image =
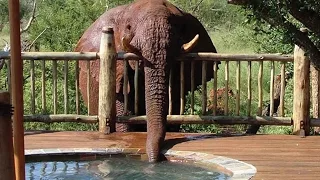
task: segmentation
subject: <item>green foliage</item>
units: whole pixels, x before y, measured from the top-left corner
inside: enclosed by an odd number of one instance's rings
[[[40,51],[73,51],[77,42],[87,27],[99,17],[106,9],[106,5],[102,1],[86,0],[71,0],[67,1],[61,0],[55,1],[39,1],[37,5],[37,17],[30,29],[29,34],[29,39],[34,40],[42,31],[46,30],[37,40],[37,44],[40,45]],[[37,114],[53,114],[53,77],[52,62],[46,61],[45,69],[41,69],[41,62],[35,62],[35,73],[36,81],[35,85],[36,111]],[[68,73],[66,77],[63,70],[66,64],[60,61],[57,67],[58,72],[57,77],[58,77],[57,81],[58,85],[57,90],[58,96],[57,113],[64,113],[64,103],[68,104],[69,113],[73,114],[76,113],[76,109],[75,70],[75,62],[70,60],[67,65]],[[31,93],[30,89],[31,85],[31,80],[30,77],[25,80],[24,92],[25,96],[25,114],[31,114]],[[42,85],[42,72],[45,72],[45,89],[46,107],[44,110],[41,106],[42,97],[41,93]],[[25,61],[25,77],[30,76],[30,61]],[[80,114],[86,114],[86,108],[81,100],[80,109]],[[64,98],[64,91],[66,87],[68,90],[68,98]],[[67,87],[62,86],[62,83],[67,80]],[[42,125],[36,127],[47,127]]]
[[[265,134],[292,134],[292,127],[288,126],[262,126],[259,130],[260,133]]]
[[[275,29],[274,27],[248,17],[252,11],[247,11],[238,6],[228,5],[226,0],[204,0],[200,1],[196,0],[185,1],[181,0],[169,0],[182,9],[195,15],[204,24],[217,48],[218,52],[231,53],[253,53],[257,52],[272,53],[292,53],[292,42],[283,34],[287,32],[282,29]],[[107,0],[103,1],[89,0],[58,0],[54,1],[38,1],[37,16],[28,33],[29,40],[34,40],[43,30],[47,29],[39,38],[37,42],[40,46],[40,51],[73,51],[78,40],[85,30],[106,10],[116,6],[129,2],[129,0]],[[47,108],[44,111],[41,107],[41,86],[42,82],[41,77],[42,71],[40,62],[35,63],[36,69],[35,73],[36,81],[36,114],[53,114],[52,90],[53,86],[52,77],[52,62],[47,61],[45,68],[45,76]],[[25,129],[66,130],[97,130],[97,124],[65,123],[54,123],[50,124],[42,123],[25,123]],[[75,66],[72,60],[68,66],[69,71],[68,76],[68,95],[69,113],[75,113]],[[25,114],[30,114],[31,104],[30,77],[30,61],[25,61],[25,75],[24,98]],[[63,85],[64,77],[63,70],[64,66],[64,62],[58,62],[58,113],[64,113],[63,102],[64,104],[64,89]],[[213,125],[183,125],[184,132],[207,132],[222,133],[225,126]],[[243,63],[241,71],[241,114],[246,115],[247,82],[247,78],[246,68],[247,64]],[[254,115],[257,110],[257,88],[256,90],[258,66],[257,64],[252,64],[252,85],[253,89],[252,112]],[[269,63],[264,64],[263,88],[264,100],[268,101],[269,97],[268,93],[270,88]],[[286,94],[286,115],[290,116],[291,112],[292,86],[292,82],[288,82]],[[236,69],[235,64],[230,63],[230,88],[234,90],[235,86],[235,73]],[[195,108],[196,114],[200,114],[201,108],[201,88],[196,92],[195,103]],[[218,88],[224,87],[224,69],[222,64],[218,73]],[[25,0],[20,3],[27,2],[24,12],[20,14],[26,20],[30,11],[31,0]],[[235,100],[230,98],[229,102],[231,115],[234,114]],[[231,128],[237,132],[242,132],[246,126],[232,126]],[[186,114],[190,114],[190,95],[187,96]],[[86,108],[81,100],[80,114],[87,114]],[[267,126],[262,128],[261,132],[266,133],[273,131]],[[6,73],[1,73],[1,84]],[[0,1],[0,5],[7,3],[7,1]],[[209,91],[212,87],[212,82],[208,86]],[[290,132],[285,129],[280,132]],[[0,16],[6,21],[5,16]]]
[[[98,131],[98,124],[93,124],[75,123],[66,122],[56,123],[45,123],[29,122],[25,122],[24,125],[25,130],[38,130],[36,129],[45,130],[64,131]]]
[[[200,20],[208,30],[214,30],[219,29],[222,25],[231,28],[243,21],[245,18],[242,13],[244,12],[241,8],[233,6],[229,6],[224,0],[191,0],[187,1],[179,0],[170,0],[171,2],[183,10],[192,14]]]
[[[254,19],[258,26],[265,23],[269,24],[273,31],[279,34],[276,36],[281,36],[283,41],[287,44],[296,44],[303,48],[307,53],[311,61],[318,68],[320,68],[320,64],[319,60],[320,56],[320,32],[318,26],[320,22],[320,7],[318,1],[310,0],[289,0],[285,1],[271,0],[248,0],[244,1],[240,0],[231,0],[232,3],[239,4],[243,4],[243,7],[250,13],[250,17]],[[308,28],[310,33],[302,33],[299,29],[303,27]]]
[[[120,0],[116,2],[89,0],[71,0],[67,1],[61,0],[55,1],[39,1],[37,5],[37,17],[30,29],[29,34],[29,39],[34,40],[42,31],[46,30],[37,40],[37,44],[40,45],[40,51],[73,51],[78,40],[86,29],[106,10],[120,4],[126,3],[126,1]],[[53,114],[53,77],[52,62],[46,61],[44,70],[42,67],[40,62],[35,62],[35,74],[36,80],[35,84],[36,114]],[[58,77],[57,81],[58,85],[57,90],[57,113],[62,114],[65,112],[64,103],[68,103],[69,114],[75,114],[76,110],[75,69],[75,61],[69,61],[67,69],[68,69],[68,73],[66,77],[63,70],[66,64],[60,61],[57,67],[58,72],[57,77]],[[92,125],[71,123],[55,123],[51,124],[41,123],[25,123],[25,128],[28,129],[65,130],[97,130],[97,124]],[[25,61],[25,65],[24,77],[27,77],[24,82],[24,90],[25,114],[31,114],[31,93],[30,89],[31,85],[30,70],[31,70],[30,61]],[[46,108],[41,107],[42,101],[42,83],[45,82],[45,88]],[[87,114],[87,110],[81,98],[80,101],[80,114]],[[65,102],[64,92],[65,88],[67,88],[68,96]],[[67,87],[62,86],[67,76]],[[45,72],[45,79],[43,82],[41,77],[43,72]]]
[[[36,60],[34,64],[35,68],[35,102],[36,106],[35,113],[38,114],[53,114],[53,69],[52,62],[48,61],[45,61],[45,68],[42,67],[42,62],[37,61]],[[68,113],[72,114],[76,114],[76,104],[75,75],[75,62],[69,61],[67,67],[68,73],[65,77],[64,70],[65,62],[58,62],[57,65],[57,103],[57,114],[64,114],[64,105],[65,101],[64,92],[65,88],[63,85],[66,80],[63,78],[67,77],[67,84],[68,96],[67,100],[68,108],[69,109]],[[25,76],[24,85],[24,100],[25,104],[24,106],[25,110],[25,114],[32,114],[31,109],[31,83],[30,72],[31,70],[30,61],[24,61],[24,78]],[[43,81],[45,86],[45,92],[46,106],[43,110],[42,103],[42,85]],[[81,100],[80,107],[80,113],[86,115],[87,111],[82,101]],[[42,79],[42,73],[45,72],[44,81]]]
[[[89,1],[67,0],[69,1],[61,0],[57,0],[55,1],[40,1],[38,5],[37,14],[39,14],[30,30],[30,38],[35,39],[43,30],[47,28],[44,34],[39,38],[38,42],[44,50],[59,51],[73,51],[78,39],[80,38],[86,27],[90,26],[90,25],[106,8],[99,3],[95,3],[93,0]]]
[[[251,54],[255,52],[255,48],[259,46],[259,43],[252,38],[254,33],[254,31],[248,27],[249,26],[241,23],[239,24],[232,25],[235,27],[230,28],[220,24],[219,29],[217,29],[209,32],[212,40],[217,49],[218,53],[249,53]]]
[[[0,25],[4,25],[8,23],[9,19],[9,12],[8,1],[6,0],[0,0]],[[26,17],[31,12],[32,6],[32,1],[30,0],[20,0],[20,18]],[[0,30],[1,31],[2,27]]]
[[[292,54],[293,50],[293,44],[287,42],[286,37],[284,37],[284,32],[278,29],[277,30],[273,29],[269,26],[261,26],[257,27],[257,25],[255,22],[253,29],[254,27],[255,32],[253,37],[256,42],[259,42],[259,46],[256,49],[257,52],[262,53],[277,53],[288,54]]]
[[[240,84],[240,116],[246,116],[248,112],[247,111],[247,103],[248,96],[247,89],[248,85],[247,72],[247,63],[241,63]],[[251,69],[252,78],[251,85],[252,98],[251,107],[251,115],[255,116],[258,112],[258,81],[259,63],[255,62],[252,62]],[[265,62],[263,65],[262,87],[263,99],[263,108],[270,102],[270,73],[271,69],[270,62]],[[221,133],[225,126],[213,125],[182,125],[184,131],[189,132],[200,132]],[[285,92],[285,116],[289,118],[292,114],[293,100],[293,83],[292,78],[287,84]],[[229,88],[235,95],[236,91],[236,70],[237,66],[235,62],[229,62]],[[291,132],[291,127],[281,127],[277,132],[277,127],[269,126],[262,126],[259,132],[262,133],[271,133],[276,134],[283,133],[287,133]],[[218,79],[217,85],[218,89],[226,87],[224,76],[225,78],[225,71],[224,67],[225,63],[223,62],[220,66],[220,68],[217,75]],[[202,98],[201,96],[202,92],[200,87],[195,93],[195,104],[194,108],[195,112],[194,114],[199,115],[201,114],[201,106]],[[236,101],[235,97],[229,96],[228,103],[229,110],[228,115],[236,115]],[[230,131],[238,133],[244,132],[247,126],[241,125],[236,125],[231,128],[228,125]],[[186,95],[186,109],[185,114],[191,114],[191,105],[190,107],[191,94]],[[275,63],[275,74],[280,74],[280,63]],[[208,83],[208,92],[207,97],[210,97],[210,91],[213,87],[213,81]],[[207,115],[213,114],[209,108]],[[223,98],[219,103],[223,103]],[[208,104],[212,103],[209,99]],[[222,96],[224,97],[224,93]]]
[[[187,125],[185,124],[181,126],[183,132],[200,133],[214,133],[218,134],[222,133],[221,128],[220,129],[219,125],[213,124],[207,124],[203,125],[195,124],[191,124]]]

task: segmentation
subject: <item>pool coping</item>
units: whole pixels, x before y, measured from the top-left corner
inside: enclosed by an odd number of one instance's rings
[[[179,151],[168,149],[170,150],[163,150],[162,152],[165,156],[169,156],[183,159],[193,161],[198,164],[202,166],[210,167],[214,167],[230,176],[230,179],[237,180],[242,180],[251,179],[257,172],[256,168],[252,165],[238,160],[222,156],[219,156],[207,153],[188,151]],[[53,155],[74,154],[106,154],[104,155],[113,154],[142,154],[141,149],[137,148],[60,148],[56,149],[29,149],[25,150],[25,156],[42,155]]]

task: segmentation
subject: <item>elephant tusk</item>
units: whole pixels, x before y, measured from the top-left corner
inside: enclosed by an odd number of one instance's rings
[[[121,39],[123,50],[127,52],[134,53],[136,50],[136,48],[131,45],[127,38],[123,37]]]
[[[190,51],[190,50],[194,48],[197,43],[199,38],[199,34],[197,34],[190,42],[183,44],[181,48],[183,52],[187,52],[186,53]]]

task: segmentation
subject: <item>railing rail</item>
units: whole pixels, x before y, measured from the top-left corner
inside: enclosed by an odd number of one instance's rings
[[[293,62],[293,55],[269,54],[226,54],[220,53],[202,52],[197,53],[189,53],[181,56],[176,60],[183,61],[204,61],[202,60],[209,61],[246,61],[244,62],[253,61],[274,61],[289,62]],[[59,61],[64,60],[95,60],[100,59],[100,52],[22,52],[22,60],[55,60]],[[141,58],[134,53],[130,53],[118,52],[117,55],[117,59],[120,60],[128,59],[133,60],[140,60]],[[10,53],[8,52],[0,51],[0,59],[10,59]]]
[[[169,110],[168,123],[195,123],[202,124],[200,123],[244,124],[294,125],[294,131],[308,130],[309,126],[317,126],[320,124],[318,119],[303,118],[299,116],[298,120],[294,119],[298,116],[293,115],[293,119],[284,116],[284,108],[285,80],[286,70],[285,66],[287,62],[292,62],[296,63],[297,52],[293,55],[269,54],[227,54],[204,52],[184,54],[177,59],[180,61],[180,86],[181,90],[180,95],[180,116],[172,115],[171,88],[171,79],[169,82]],[[25,115],[25,121],[50,122],[82,122],[87,123],[97,122],[97,119],[104,119],[104,124],[101,126],[106,126],[109,117],[112,113],[108,109],[113,109],[114,105],[111,105],[106,108],[104,113],[110,113],[107,118],[106,115],[90,116],[81,116],[79,108],[80,104],[79,97],[79,84],[78,80],[79,76],[78,60],[84,60],[88,61],[86,69],[87,71],[87,91],[90,91],[90,60],[104,59],[110,62],[118,60],[124,60],[124,85],[128,85],[128,60],[136,60],[136,66],[140,57],[132,53],[115,53],[115,57],[108,57],[101,48],[99,52],[22,52],[22,59],[30,61],[31,72],[30,76],[32,81],[31,86],[32,91],[31,108],[32,115]],[[35,96],[34,86],[35,76],[35,60],[41,60],[42,74],[42,108],[44,113],[46,110],[46,75],[46,68],[45,64],[50,59],[52,63],[53,91],[53,113],[56,115],[35,115],[35,104],[34,100]],[[206,62],[215,61],[225,62],[219,68],[224,67],[224,87],[226,88],[224,94],[224,109],[223,116],[219,116],[217,112],[217,64],[214,62],[213,89],[214,98],[213,101],[213,116],[206,116],[207,106],[207,101]],[[193,79],[194,73],[194,63],[198,61],[202,61],[202,112],[200,116],[194,115],[194,107],[195,103],[194,98],[195,84]],[[262,113],[263,97],[262,93],[263,75],[263,66],[266,61],[271,62],[270,75],[270,117],[265,118]],[[75,61],[75,68],[76,109],[77,115],[73,115],[69,114],[68,106],[68,74],[69,60]],[[235,116],[230,116],[228,91],[230,78],[230,73],[229,62],[236,62],[236,105]],[[57,61],[64,61],[63,67],[64,101],[64,114],[68,115],[57,114],[57,65]],[[185,111],[184,76],[184,64],[191,62],[191,112],[192,116],[182,115]],[[240,80],[242,62],[247,62],[247,109],[246,116],[240,116],[240,101],[241,97],[240,92],[241,85]],[[133,100],[134,104],[134,117],[118,117],[116,122],[135,123],[140,123],[145,120],[145,116],[138,116],[139,95],[137,90],[138,86],[138,71],[136,67],[134,78],[135,95]],[[272,117],[274,112],[274,96],[275,66],[274,62],[280,62],[281,66],[280,74],[281,76],[281,88],[280,96],[279,117]],[[259,62],[259,69],[257,77],[258,83],[258,116],[252,116],[252,62]],[[128,93],[126,88],[123,89],[125,113],[128,111]],[[115,76],[115,72],[111,72],[107,75],[100,71],[100,78],[108,79],[112,76]],[[10,54],[7,52],[0,52],[0,59],[10,59]],[[104,51],[111,52],[113,47],[102,44],[101,47],[106,48]],[[296,99],[295,103],[305,103],[308,107],[308,102],[301,99]],[[304,114],[310,114],[310,110],[304,109]],[[101,98],[99,107],[104,107]],[[87,94],[88,102],[90,102],[90,93]],[[298,82],[299,77],[295,77],[295,82]],[[110,64],[114,69],[116,63]],[[299,110],[295,110],[294,114],[299,113]],[[87,104],[87,108],[93,105]],[[103,101],[107,101],[105,97]],[[88,115],[90,114],[88,108]],[[105,95],[99,95],[106,97]]]

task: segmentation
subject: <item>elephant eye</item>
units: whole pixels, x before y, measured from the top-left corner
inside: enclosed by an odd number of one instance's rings
[[[131,30],[131,26],[129,24],[128,26],[127,24],[126,29]]]

